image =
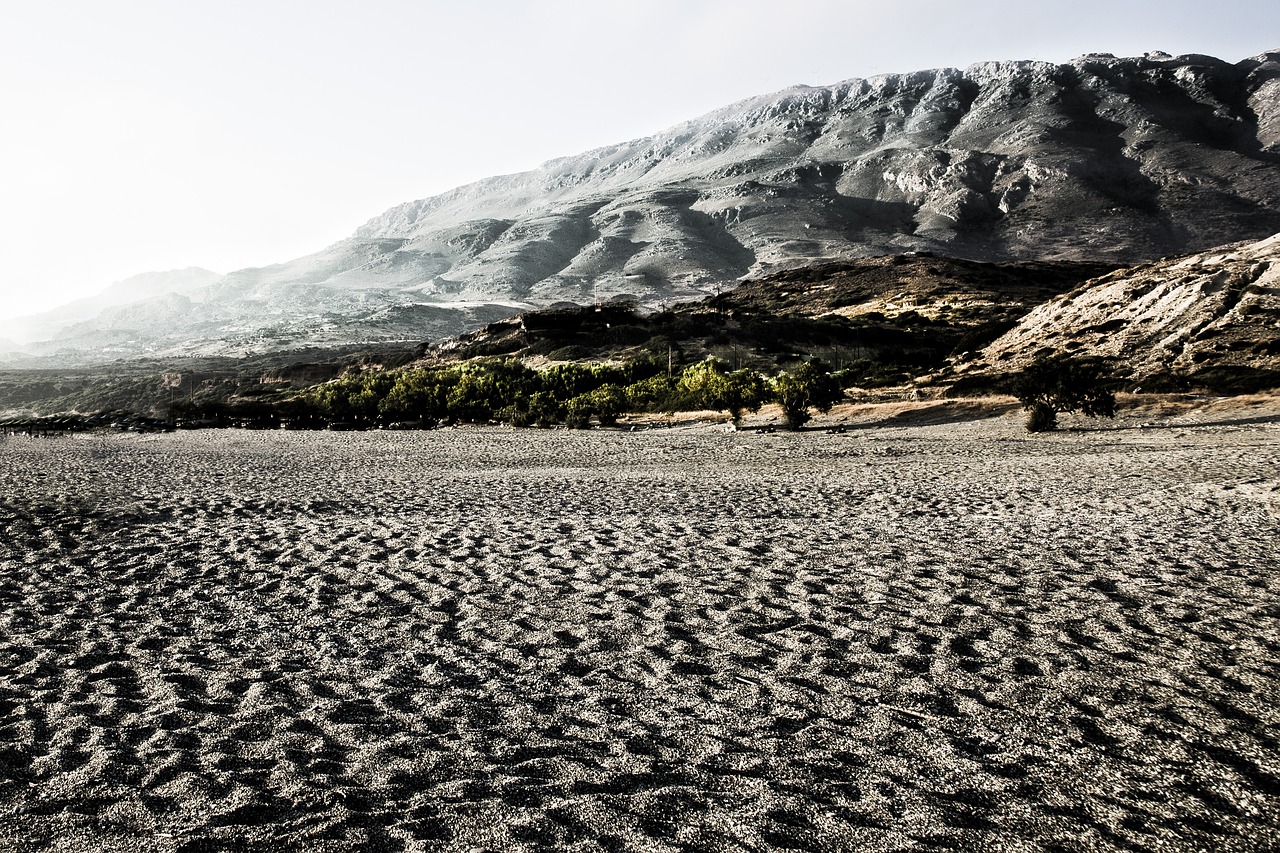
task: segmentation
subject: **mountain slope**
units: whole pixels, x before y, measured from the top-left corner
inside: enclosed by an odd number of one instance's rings
[[[985,348],[969,369],[1017,369],[1037,356],[1053,353],[1104,358],[1113,364],[1119,374],[1136,382],[1213,381],[1209,384],[1273,387],[1280,383],[1280,236],[1116,271],[1091,281],[1030,311],[1015,328]]]
[[[1062,65],[1023,61],[857,79],[825,87],[799,87],[735,104],[650,137],[550,162],[531,172],[488,179],[392,209],[362,225],[352,237],[313,255],[281,265],[234,272],[192,297],[186,312],[165,309],[163,330],[141,324],[116,345],[159,353],[283,347],[347,337],[350,341],[413,334],[412,326],[378,321],[387,312],[434,304],[437,334],[461,333],[482,320],[474,315],[562,301],[589,302],[627,295],[648,307],[704,295],[731,281],[789,268],[908,251],[928,251],[979,260],[1066,259],[1130,263],[1280,232],[1280,53],[1268,53],[1233,64],[1205,56],[1083,57]],[[96,348],[113,321],[82,327],[46,351]]]
[[[861,384],[893,384],[941,368],[950,354],[977,349],[1011,327],[1034,307],[1109,268],[1103,265],[1074,262],[1008,262],[995,264],[916,254],[857,260],[779,272],[704,299],[676,304],[658,313],[640,314],[626,301],[590,306],[530,311],[429,349],[427,360],[499,355],[621,362],[650,359],[687,364],[713,355],[734,368],[748,366],[769,372],[806,357],[819,356],[854,373]]]
[[[436,293],[507,294],[544,299],[630,292],[642,296],[833,258],[926,250],[983,259],[1068,258],[1130,262],[1280,231],[1280,110],[1276,105],[1280,54],[1267,54],[1234,65],[1201,56],[1124,59],[1088,56],[1064,65],[1012,61],[851,81],[824,88],[803,87],[734,105],[652,137],[549,163],[536,172],[488,180],[391,210],[357,230],[358,239],[404,239],[394,251],[406,259],[432,257],[451,266],[426,288]],[[439,250],[463,241],[474,251],[462,259]]]

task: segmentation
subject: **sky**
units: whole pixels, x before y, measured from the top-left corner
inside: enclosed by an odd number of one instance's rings
[[[1280,46],[1280,22],[1272,0],[1098,2],[859,0],[383,0],[0,0],[0,319],[45,310],[137,273],[199,266],[219,272],[291,260],[340,240],[390,206],[435,194],[484,177],[533,169],[549,159],[651,134],[735,101],[799,84],[824,85],[852,78],[1001,59],[1067,60],[1085,53],[1205,53],[1233,62]]]

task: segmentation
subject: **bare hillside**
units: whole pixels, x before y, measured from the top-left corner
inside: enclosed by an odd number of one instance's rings
[[[1238,244],[1203,253],[1119,270],[1088,282],[1030,312],[1018,326],[987,347],[969,369],[1017,367],[1044,353],[1060,353],[1100,357],[1112,361],[1121,374],[1136,380],[1212,372],[1280,378],[1280,234],[1255,243]]]

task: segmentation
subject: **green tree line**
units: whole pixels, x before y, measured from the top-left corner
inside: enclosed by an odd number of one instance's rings
[[[537,371],[515,359],[486,359],[462,363],[353,374],[313,387],[287,400],[254,406],[255,421],[318,427],[339,422],[355,426],[424,425],[464,422],[503,422],[518,426],[566,425],[583,429],[594,423],[609,427],[625,413],[709,410],[727,412],[735,423],[770,402],[780,403],[789,428],[798,429],[811,418],[813,411],[827,411],[843,397],[841,375],[817,358],[773,376],[749,369],[731,370],[723,362],[711,358],[672,372],[656,359],[622,364],[561,364]],[[235,410],[204,411],[196,407],[181,414],[188,418],[235,416]]]

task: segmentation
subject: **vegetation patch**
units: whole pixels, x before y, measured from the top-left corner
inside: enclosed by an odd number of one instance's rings
[[[1013,392],[1028,414],[1026,425],[1029,431],[1040,432],[1056,429],[1057,414],[1064,412],[1078,412],[1090,416],[1114,418],[1116,402],[1110,379],[1099,361],[1057,356],[1039,359],[1023,370],[1013,383]]]

